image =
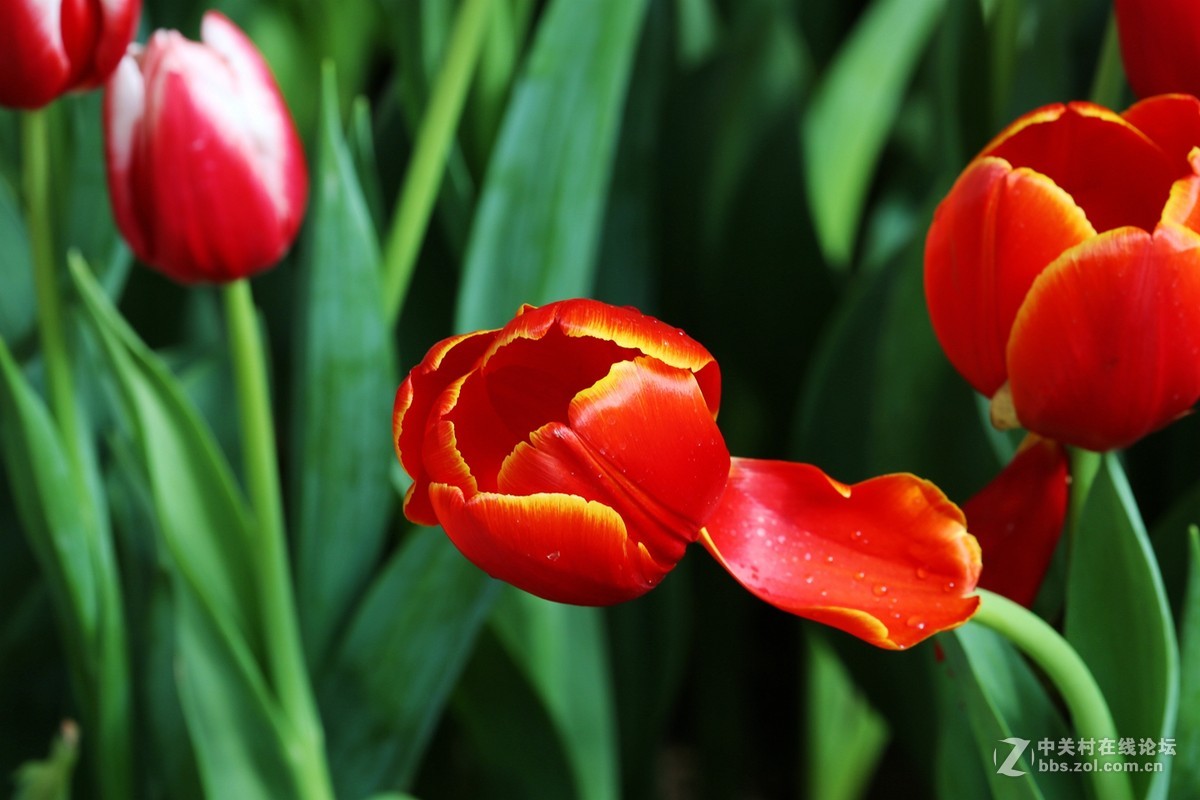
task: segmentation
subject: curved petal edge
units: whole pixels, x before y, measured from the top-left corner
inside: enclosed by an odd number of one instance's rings
[[[971,617],[980,601],[973,593],[981,571],[979,544],[966,529],[963,513],[933,484],[908,474],[885,475],[849,486],[836,482],[811,464],[734,458],[726,491],[700,538],[709,552],[751,593],[782,610],[841,629],[883,649],[906,649],[938,632],[959,626]]]

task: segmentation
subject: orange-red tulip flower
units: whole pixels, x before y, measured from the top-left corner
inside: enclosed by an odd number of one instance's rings
[[[1046,106],[1023,116],[1007,128],[970,163],[936,211],[925,247],[925,290],[933,327],[950,361],[979,392],[993,399],[993,419],[1002,425],[1018,425],[1058,441],[1098,451],[1124,447],[1186,413],[1200,397],[1200,185],[1192,147],[1200,143],[1200,101],[1184,94],[1146,99],[1120,115],[1090,103]]]
[[[657,585],[698,538],[749,589],[777,607],[836,626],[883,647],[901,648],[966,620],[975,610],[980,551],[959,510],[932,485],[909,475],[886,476],[848,488],[807,465],[730,458],[715,419],[720,397],[720,370],[709,352],[683,332],[637,311],[588,300],[569,300],[538,308],[526,307],[502,329],[456,336],[435,345],[397,391],[393,422],[397,455],[414,481],[405,499],[405,514],[416,523],[441,526],[465,556],[493,576],[551,601],[603,606],[637,597]]]
[[[1182,92],[1200,95],[1200,5],[1193,0],[1115,0],[1115,9],[1122,57],[1128,81],[1140,98],[1159,94]]]

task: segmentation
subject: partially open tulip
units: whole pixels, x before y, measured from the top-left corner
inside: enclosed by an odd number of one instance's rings
[[[637,311],[586,300],[571,300],[536,308],[526,306],[504,328],[452,337],[434,346],[397,390],[392,432],[399,459],[414,481],[405,499],[405,514],[414,522],[442,527],[465,556],[493,576],[551,601],[603,606],[637,597],[657,585],[697,539],[749,590],[782,609],[839,627],[878,645],[899,649],[966,620],[977,605],[978,549],[958,510],[933,485],[908,475],[886,476],[848,488],[808,465],[731,458],[715,421],[720,395],[720,370],[710,353],[683,332]]]
[[[1048,106],[1029,113],[1010,125],[970,163],[936,211],[925,247],[925,290],[933,327],[950,361],[979,392],[992,399],[993,420],[1003,427],[1021,426],[1061,442],[1095,450],[1125,447],[1188,412],[1200,396],[1200,182],[1193,146],[1200,144],[1200,101],[1182,94],[1146,99],[1120,115],[1087,102]]]
[[[102,84],[118,64],[134,34],[142,0],[4,0],[0,5],[0,106],[28,109],[41,107],[68,91],[91,88]]]
[[[201,43],[191,42],[175,31],[157,31],[140,53],[132,52],[123,59],[106,88],[104,110],[108,183],[113,210],[120,230],[139,259],[181,282],[226,282],[251,275],[275,265],[292,244],[302,220],[307,196],[307,171],[301,144],[284,101],[264,59],[252,43],[233,23],[219,13],[209,11],[203,18]]]
[[[1200,5],[1193,0],[1115,0],[1115,10],[1122,57],[1128,81],[1139,98],[1168,93],[1200,94]]]

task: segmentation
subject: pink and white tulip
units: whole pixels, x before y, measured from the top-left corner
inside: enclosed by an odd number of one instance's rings
[[[157,30],[143,49],[131,48],[106,86],[104,120],[109,193],[119,229],[140,260],[182,283],[223,283],[252,275],[275,265],[293,243],[303,217],[308,187],[306,160],[293,121],[268,66],[250,39],[222,14],[209,11],[203,18],[200,42],[191,42],[175,31]]]

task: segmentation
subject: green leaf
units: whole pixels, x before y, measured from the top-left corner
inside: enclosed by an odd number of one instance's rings
[[[585,800],[601,800],[618,797],[620,788],[613,697],[607,662],[608,649],[601,610],[551,603],[508,586],[493,618],[493,627],[509,652],[535,688],[556,726],[573,768],[576,796]]]
[[[1069,564],[1065,628],[1066,636],[1088,665],[1110,705],[1119,737],[1173,737],[1179,699],[1179,658],[1173,625],[1160,574],[1138,509],[1116,454],[1105,455],[1082,513]],[[1163,797],[1169,783],[1173,757],[1159,755],[1164,772],[1134,772],[1130,777],[1138,797]],[[1151,757],[1141,757],[1136,760],[1149,764]]]
[[[494,599],[498,585],[464,559],[440,531],[414,531],[378,577],[334,651],[332,664],[318,690],[327,730],[327,747],[338,797],[360,797],[388,786],[406,786],[412,782],[424,751]]]
[[[883,754],[888,738],[887,724],[864,696],[828,644],[820,636],[810,636],[807,700],[808,716],[807,740],[809,744],[807,766],[808,796],[833,800],[853,800],[862,796]]]
[[[903,105],[905,90],[946,3],[942,0],[876,0],[867,9],[819,82],[801,127],[801,142],[805,165],[806,184],[816,230],[825,256],[833,265],[844,268],[850,263],[869,189],[882,151]]]
[[[260,665],[263,637],[255,612],[259,607],[250,572],[256,551],[247,510],[228,465],[200,417],[164,364],[129,329],[82,264],[74,260],[70,266],[89,323],[101,342],[127,419],[131,424],[137,459],[148,485],[172,590],[175,614],[176,662],[181,701],[205,788],[212,795],[226,797],[297,796],[284,743],[289,737]]]
[[[1062,798],[1083,797],[1083,789],[1077,774],[1064,772],[1040,772],[1037,765],[1038,742],[1044,739],[1056,741],[1072,735],[1039,679],[1016,651],[1002,637],[978,625],[967,625],[939,639],[945,653],[949,678],[965,706],[974,740],[973,754],[980,762],[994,798]],[[1026,740],[1025,752],[1013,769],[1026,773],[1020,776],[1002,775],[997,768],[1009,755],[1013,745],[1002,741],[1011,738]]]
[[[329,644],[361,593],[383,547],[393,496],[389,480],[389,468],[395,457],[387,430],[396,384],[391,336],[382,305],[378,240],[339,124],[337,99],[332,68],[325,72],[322,124],[313,179],[314,190],[299,271],[299,298],[293,395],[295,403],[291,429],[291,518],[295,535],[297,596],[308,659],[318,669],[325,661]]]
[[[1176,733],[1177,748],[1169,796],[1173,800],[1183,800],[1200,796],[1200,532],[1194,524],[1189,531],[1189,555],[1190,569],[1180,627],[1181,663],[1181,679],[1178,723]]]
[[[0,337],[10,342],[18,341],[30,332],[35,316],[32,256],[25,225],[16,196],[8,182],[0,176],[0,252],[3,256],[0,260],[0,284],[5,288],[0,294]]]
[[[589,294],[593,285],[596,256],[624,100],[646,5],[645,0],[555,0],[542,17],[531,53],[515,86],[487,172],[468,245],[463,282],[458,299],[456,327],[463,330],[496,327],[508,320],[520,305]]]
[[[183,580],[220,619],[229,620],[248,642],[258,642],[258,628],[248,612],[256,607],[247,549],[252,545],[248,511],[228,464],[205,425],[166,366],[136,337],[81,263],[73,261],[71,272],[84,303],[87,318],[102,344],[127,416],[133,425],[140,459],[148,479],[164,544]]]
[[[45,760],[23,764],[15,773],[16,790],[12,800],[69,800],[72,776],[79,749],[79,729],[73,722],[66,722],[52,744],[50,754]]]
[[[101,601],[94,555],[101,525],[95,506],[85,499],[91,495],[83,491],[63,446],[60,434],[43,402],[30,387],[0,337],[0,427],[6,470],[24,532],[46,579],[56,609],[77,690],[84,693],[84,703],[96,688],[100,636]]]

